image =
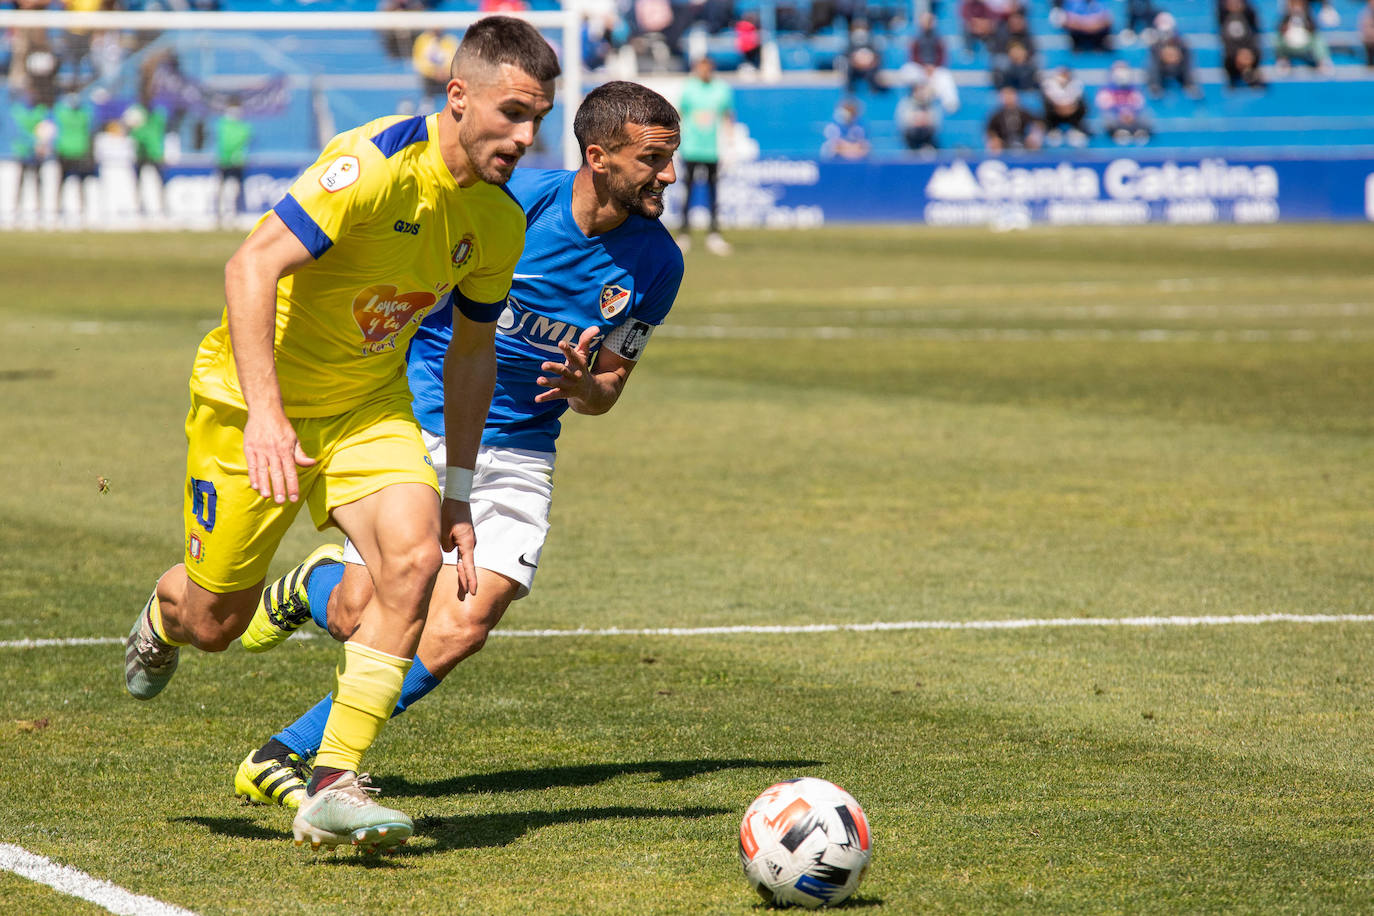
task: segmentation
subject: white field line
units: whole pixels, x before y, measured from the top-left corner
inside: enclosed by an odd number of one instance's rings
[[[1127,341],[1149,343],[1175,342],[1236,343],[1339,341],[1374,340],[1374,328],[1317,330],[1309,329],[1249,329],[1219,330],[1082,328],[1078,329],[894,327],[849,327],[827,326],[800,327],[732,326],[709,325],[699,326],[666,325],[657,329],[656,335],[682,339],[771,340],[844,340],[865,339],[884,340],[899,339],[971,342],[1082,341]]]
[[[1146,283],[1134,280],[1103,280],[1006,283],[959,283],[790,288],[786,287],[749,287],[713,293],[701,300],[710,304],[745,305],[770,302],[823,300],[828,302],[909,300],[939,296],[960,298],[986,296],[1023,297],[1033,294],[1058,295],[1084,295],[1130,293],[1145,289],[1163,293],[1207,292],[1228,289],[1237,282],[1233,277],[1183,277],[1179,278],[1162,278]],[[1264,279],[1266,288],[1313,290],[1350,281],[1295,275]]]
[[[149,897],[134,894],[103,879],[99,879],[73,868],[56,863],[44,857],[10,844],[0,844],[0,868],[14,873],[29,880],[46,885],[63,894],[85,900],[121,916],[195,916],[194,912]]]
[[[802,634],[836,632],[871,632],[913,630],[1005,630],[1082,627],[1117,627],[1140,628],[1219,626],[1281,623],[1318,624],[1343,623],[1374,623],[1374,614],[1314,614],[1270,613],[1251,615],[1161,616],[1104,618],[1024,618],[962,621],[928,620],[842,624],[746,625],[708,627],[532,629],[496,629],[490,634],[495,637],[534,638],[644,636],[693,636]],[[122,637],[100,638],[0,640],[0,649],[11,649],[122,644]],[[314,639],[316,634],[303,630],[294,639]]]

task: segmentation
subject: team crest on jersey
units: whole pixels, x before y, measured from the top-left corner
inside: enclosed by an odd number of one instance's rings
[[[604,286],[600,294],[600,310],[603,318],[610,319],[622,312],[630,302],[630,291],[621,286],[608,284]]]
[[[352,307],[354,318],[365,339],[362,350],[364,354],[380,353],[396,349],[406,328],[421,321],[438,300],[434,294],[426,291],[400,293],[393,285],[376,285],[364,289],[355,296]]]
[[[189,537],[187,552],[188,557],[193,561],[199,562],[203,559],[204,553],[204,548],[203,543],[197,535],[193,534]]]
[[[319,180],[321,185],[327,192],[332,193],[336,192],[354,184],[360,176],[360,165],[357,157],[350,155],[343,155],[334,160]]]
[[[451,262],[454,267],[462,267],[470,258],[475,246],[475,240],[473,234],[467,234],[462,239],[455,247],[451,253]]]

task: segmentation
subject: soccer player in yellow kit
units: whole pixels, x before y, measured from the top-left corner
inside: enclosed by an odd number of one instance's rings
[[[335,700],[307,795],[292,827],[296,841],[329,846],[348,841],[372,851],[406,841],[414,828],[408,816],[375,803],[358,774],[360,759],[392,712],[422,630],[442,547],[460,551],[459,591],[477,589],[468,491],[495,376],[494,333],[523,244],[524,213],[502,188],[551,107],[558,59],[536,29],[512,17],[489,17],[469,27],[453,61],[445,109],[428,117],[380,119],[336,137],[243,243],[227,265],[225,319],[200,345],[191,380],[183,562],[164,573],[126,640],[126,685],[135,698],[150,699],[172,678],[182,645],[220,652],[244,631],[255,610],[272,556],[305,497],[317,527],[341,527],[367,560],[375,590],[338,670]],[[411,409],[405,366],[406,346],[421,320],[452,291],[455,305],[453,341],[445,358],[445,418],[449,429],[447,497],[439,504],[437,480]]]

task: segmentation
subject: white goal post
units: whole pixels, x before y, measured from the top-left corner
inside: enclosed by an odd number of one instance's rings
[[[433,28],[457,33],[490,14],[475,12],[267,12],[124,11],[92,12],[0,10],[0,29],[49,29],[75,32],[113,30],[135,32],[265,32],[298,33],[420,31]],[[572,129],[573,115],[583,96],[582,43],[580,4],[568,1],[561,10],[505,13],[525,20],[542,31],[560,34],[562,73],[557,97],[564,114],[560,141],[564,168],[577,168],[581,157]]]

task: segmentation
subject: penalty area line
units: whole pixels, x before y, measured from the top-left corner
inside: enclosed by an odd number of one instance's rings
[[[1012,630],[1045,628],[1097,627],[1148,628],[1175,627],[1200,627],[1286,623],[1309,624],[1351,623],[1362,624],[1374,623],[1374,614],[1321,614],[1269,613],[1247,615],[1153,616],[1082,618],[1022,618],[966,621],[926,620],[840,624],[753,625],[651,628],[495,629],[489,635],[493,637],[527,638],[646,636],[698,636],[800,634],[838,632],[874,632],[912,630],[958,631]],[[15,649],[122,644],[125,640],[115,637],[95,638],[47,638],[0,641],[0,649]],[[292,637],[296,640],[309,640],[317,638],[312,632],[299,632]]]
[[[69,866],[64,866],[14,845],[0,843],[0,868],[32,881],[46,885],[63,894],[85,900],[121,916],[195,916],[194,912],[153,898],[132,893],[106,880],[96,878]]]

